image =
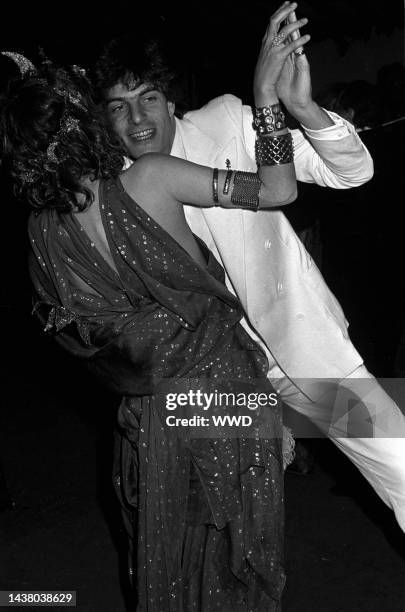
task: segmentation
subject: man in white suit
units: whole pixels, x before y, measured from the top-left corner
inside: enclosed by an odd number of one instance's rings
[[[242,324],[265,351],[269,362],[269,376],[285,403],[297,412],[310,418],[356,465],[387,505],[394,510],[399,524],[405,532],[405,421],[400,410],[363,365],[363,360],[349,339],[346,320],[339,304],[327,287],[319,271],[281,211],[256,212],[215,208],[200,209],[185,206],[187,220],[193,231],[202,238],[225,268],[228,286],[242,302],[246,315]],[[208,166],[256,172],[254,132],[252,110],[232,95],[226,95],[215,99],[199,110],[187,113],[182,119],[177,118],[170,88],[170,75],[153,45],[126,52],[119,42],[111,44],[97,65],[99,86],[103,93],[111,126],[125,147],[130,158],[135,159],[148,152],[166,153]],[[372,159],[351,124],[340,117],[319,107],[312,99],[309,66],[305,54],[288,57],[278,84],[278,96],[288,111],[301,125],[301,130],[292,129],[297,180],[340,189],[356,187],[371,179],[373,172]],[[296,4],[286,2],[273,15],[269,25],[277,31],[284,19],[295,19]]]

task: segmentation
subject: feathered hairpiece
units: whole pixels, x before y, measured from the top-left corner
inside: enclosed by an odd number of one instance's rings
[[[52,172],[52,165],[57,165],[65,161],[66,157],[57,155],[56,150],[62,138],[71,131],[80,131],[80,125],[79,120],[73,117],[68,111],[68,102],[86,112],[86,107],[82,104],[80,95],[58,87],[53,87],[54,92],[61,96],[64,99],[65,107],[60,123],[59,129],[49,144],[46,153],[43,168]],[[8,51],[2,51],[1,54],[8,57],[16,63],[20,71],[22,77],[31,75],[35,76],[38,72],[34,64],[23,55],[19,53]],[[31,183],[35,182],[39,178],[35,172],[29,169],[20,169],[20,176],[23,182]],[[75,65],[71,68],[76,75],[85,76],[85,69]],[[41,49],[41,54],[43,57],[43,64],[53,64],[46,57]],[[44,83],[47,83],[44,78]]]
[[[22,77],[29,72],[35,73],[36,71],[34,64],[23,55],[15,52],[7,51],[2,51],[1,54],[8,57],[14,61],[17,65],[19,69]]]

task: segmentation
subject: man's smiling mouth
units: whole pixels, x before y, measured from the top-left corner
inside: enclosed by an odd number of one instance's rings
[[[154,129],[148,129],[140,131],[134,132],[130,134],[130,138],[133,140],[140,141],[148,140],[154,135],[155,131]]]

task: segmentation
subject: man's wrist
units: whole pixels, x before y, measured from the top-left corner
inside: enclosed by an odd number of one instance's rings
[[[278,104],[280,101],[276,91],[276,89],[271,89],[264,91],[254,90],[254,98],[255,106],[258,107],[270,106],[274,104]]]
[[[310,102],[304,105],[286,105],[288,112],[305,128],[316,130],[327,128],[334,125],[333,121],[325,111],[315,102],[312,99]]]

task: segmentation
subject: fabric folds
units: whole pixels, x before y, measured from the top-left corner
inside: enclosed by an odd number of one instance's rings
[[[201,240],[199,244],[206,258],[206,268],[196,263],[174,239],[125,193],[119,181],[108,180],[100,182],[99,206],[115,269],[104,259],[80,224],[80,215],[60,214],[53,210],[32,214],[29,224],[31,247],[30,271],[36,294],[36,312],[48,333],[121,397],[117,420],[122,434],[119,445],[120,478],[117,486],[126,511],[133,549],[134,584],[138,597],[137,611],[176,612],[223,610],[268,612],[278,610],[285,579],[283,568],[283,490],[282,421],[280,404],[256,409],[254,435],[236,437],[211,427],[206,437],[167,426],[166,393],[181,393],[194,388],[204,392],[275,393],[266,376],[268,360],[239,324],[243,308],[225,287],[223,270]],[[221,413],[221,407],[211,407],[209,416]]]

